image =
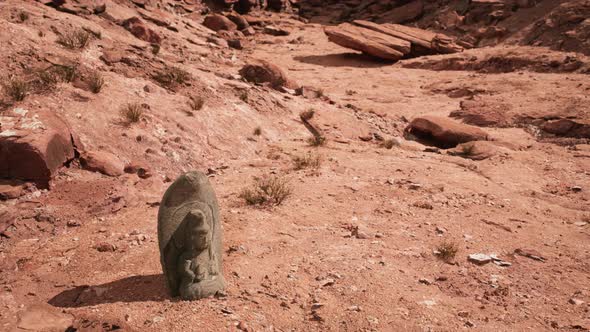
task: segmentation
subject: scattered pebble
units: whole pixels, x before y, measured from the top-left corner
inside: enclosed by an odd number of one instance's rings
[[[480,253],[475,253],[477,254],[471,254],[467,257],[469,261],[478,265],[484,265],[492,261],[492,258],[488,255]]]

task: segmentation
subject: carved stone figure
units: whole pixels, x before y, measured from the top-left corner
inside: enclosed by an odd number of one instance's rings
[[[168,189],[164,195],[158,212],[158,236],[162,267],[172,296],[178,296],[186,300],[195,300],[215,295],[224,291],[225,285],[222,270],[222,231],[219,216],[218,202],[206,175],[197,171],[193,171],[180,176]]]

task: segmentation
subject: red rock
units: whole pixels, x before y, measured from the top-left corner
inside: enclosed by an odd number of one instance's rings
[[[102,151],[94,151],[92,152],[86,152],[80,156],[80,161],[83,168],[90,171],[99,172],[106,175],[115,177],[124,174],[124,163],[116,156],[110,153]]]
[[[64,331],[69,330],[72,326],[74,319],[72,315],[63,313],[59,310],[51,306],[45,304],[41,305],[37,304],[38,305],[33,305],[24,310],[17,312],[17,326],[19,329],[33,331]]]
[[[161,44],[161,37],[154,31],[146,26],[144,22],[137,17],[132,17],[122,22],[122,26],[127,30],[131,32],[135,37],[141,40],[154,44]]]
[[[414,119],[411,122],[404,130],[405,136],[409,138],[412,136],[428,144],[431,144],[441,148],[449,148],[457,146],[459,144],[468,142],[488,139],[487,133],[477,127],[459,123],[447,118],[435,116],[422,116]]]
[[[125,165],[124,171],[127,173],[133,174],[137,174],[140,178],[144,179],[148,178],[152,176],[152,173],[148,167],[143,166],[136,163],[131,163],[126,166]]]
[[[230,20],[236,25],[238,30],[243,30],[249,27],[250,26],[246,19],[241,15],[234,13],[230,13],[232,14],[228,14],[226,17]]]
[[[117,250],[117,247],[113,244],[106,242],[102,242],[97,244],[93,247],[98,251],[101,252],[113,252]]]
[[[366,54],[387,60],[398,60],[410,51],[411,44],[407,41],[375,31],[354,26],[348,23],[344,23],[334,27],[326,27],[324,31],[330,41],[344,47],[360,51]]]
[[[289,79],[281,68],[267,61],[260,60],[245,65],[239,72],[241,76],[245,78],[247,81],[259,84],[269,83],[272,88],[280,90],[283,87],[291,89],[296,89],[298,88],[297,84]]]
[[[424,9],[424,5],[422,0],[415,0],[409,2],[406,4],[395,8],[388,12],[383,15],[380,15],[378,22],[383,23],[404,23],[415,19],[419,17],[423,14]]]
[[[19,108],[7,113],[0,118],[2,124],[2,130],[0,134],[0,178],[21,180],[35,182],[38,188],[47,189],[52,176],[62,166],[75,157],[73,141],[73,136],[67,123],[53,112],[43,111],[29,111]]]
[[[26,192],[26,183],[16,180],[4,180],[0,179],[0,200],[14,199],[24,195]]]
[[[224,16],[217,14],[207,15],[203,21],[203,25],[210,29],[214,31],[227,30],[232,31],[237,30],[238,26],[228,18]]]

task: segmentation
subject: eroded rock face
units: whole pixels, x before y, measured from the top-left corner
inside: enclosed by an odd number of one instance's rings
[[[39,188],[49,188],[50,179],[60,167],[75,158],[74,138],[66,122],[54,113],[46,111],[29,111],[21,108],[17,108],[1,117],[0,118],[2,125],[0,133],[0,178],[34,182]]]
[[[158,235],[162,267],[172,296],[178,296],[186,300],[195,300],[215,295],[224,291],[225,285],[222,269],[222,230],[220,221],[218,204],[215,193],[206,175],[200,172],[194,171],[180,176],[167,190],[160,205],[158,216]]]
[[[463,143],[488,139],[488,134],[479,128],[457,122],[447,118],[435,116],[422,116],[413,119],[409,125],[405,128],[404,133],[407,138],[414,138],[427,144],[436,146],[442,148],[451,148]]]
[[[154,31],[146,26],[144,22],[137,17],[132,17],[122,22],[122,26],[127,30],[131,32],[135,37],[141,40],[154,44],[161,44],[161,37]]]
[[[260,60],[247,64],[239,71],[240,75],[250,82],[260,84],[268,83],[273,88],[279,90],[283,87],[291,89],[295,89],[298,88],[297,84],[289,79],[281,68],[269,62],[263,60]]]

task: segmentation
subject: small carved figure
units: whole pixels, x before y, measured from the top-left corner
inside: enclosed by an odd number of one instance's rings
[[[193,171],[180,176],[167,190],[161,203],[158,215],[158,234],[162,266],[172,296],[178,296],[186,300],[195,300],[215,295],[223,291],[225,286],[222,270],[221,247],[221,227],[219,219],[218,204],[213,190],[206,176],[199,172]]]

